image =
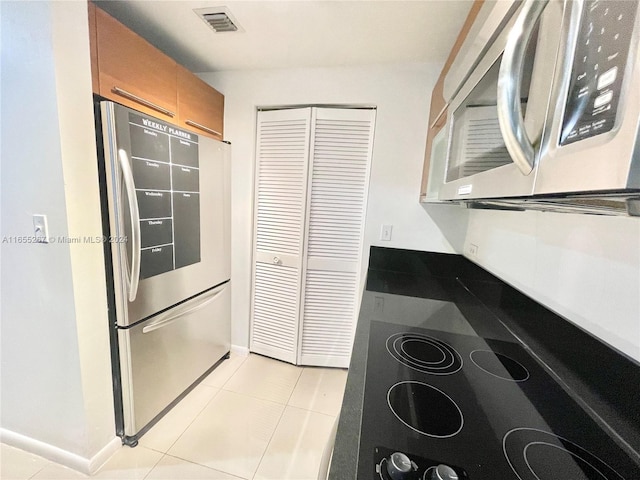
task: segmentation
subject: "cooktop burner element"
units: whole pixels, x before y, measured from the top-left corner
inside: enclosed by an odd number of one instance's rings
[[[439,389],[426,383],[411,381],[397,382],[390,388],[387,395],[388,404],[395,416],[403,423],[414,431],[427,436],[437,438],[446,438],[454,436],[461,431],[464,422],[462,412],[455,402],[449,396]]]
[[[462,367],[462,357],[448,344],[435,338],[425,335],[411,332],[407,333],[405,332],[392,335],[388,338],[386,343],[387,349],[392,356],[401,363],[419,372],[436,375],[448,375],[458,372]]]
[[[562,437],[540,430],[528,428],[517,428],[508,432],[503,439],[503,450],[509,464],[520,480],[550,480],[555,479],[588,480],[624,480],[624,478],[598,457],[576,444]]]
[[[509,381],[520,382],[527,380],[530,376],[528,370],[521,364],[508,356],[488,350],[473,350],[470,355],[472,362],[479,368],[485,372],[496,377]]]
[[[435,473],[439,465],[451,466],[461,480],[640,480],[640,463],[628,455],[547,372],[516,339],[510,341],[480,324],[484,336],[438,330],[371,319],[359,440],[357,480],[397,480],[399,467],[407,463],[396,462],[395,467],[388,462],[394,453],[403,453],[413,464],[402,480],[432,480],[433,474],[450,472],[446,467]]]

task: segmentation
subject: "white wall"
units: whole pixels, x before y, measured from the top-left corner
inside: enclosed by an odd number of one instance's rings
[[[53,39],[63,175],[66,201],[68,234],[71,238],[100,237],[102,233],[100,198],[92,96],[87,17],[87,4],[83,1],[55,2],[52,11]],[[70,246],[77,334],[87,431],[84,454],[91,459],[111,441],[114,446],[115,428],[105,274],[104,245],[97,243],[83,243]]]
[[[2,262],[1,281],[1,415],[2,439],[79,469],[89,471],[116,447],[111,381],[104,265],[102,246],[98,244],[23,244],[2,242],[1,247]],[[33,235],[32,214],[47,214],[50,235],[54,237],[97,236],[101,231],[90,75],[87,12],[86,2],[0,2],[2,54],[1,105],[1,237]]]
[[[232,279],[234,284],[232,306],[232,344],[247,348],[249,333],[252,242],[253,188],[254,179],[256,107],[309,104],[363,104],[377,106],[377,114],[368,206],[366,219],[363,264],[366,268],[370,245],[445,252],[453,252],[454,248],[418,201],[426,136],[430,94],[441,68],[440,64],[403,64],[361,67],[272,70],[206,73],[199,76],[225,94],[225,139],[232,142]],[[393,224],[393,237],[391,242],[379,242],[381,224]],[[455,209],[444,213],[440,209],[439,220],[445,223],[460,211]]]
[[[471,212],[464,250],[465,255],[534,299],[633,358],[640,362],[640,219],[636,218],[533,212],[510,212],[477,210]],[[469,256],[469,243],[479,246],[477,257]]]
[[[419,206],[418,201],[430,92],[439,71],[440,65],[395,65],[390,66],[210,73],[200,76],[225,94],[225,137],[233,143],[232,191],[233,225],[232,276],[234,283],[232,344],[246,348],[249,328],[255,124],[255,108],[261,106],[324,103],[352,103],[376,105],[378,110],[364,248],[367,253],[370,245],[448,252],[467,252],[469,243],[479,245],[478,256],[471,259],[541,303],[635,359],[640,360],[640,221],[636,219],[531,212],[468,211],[460,208],[437,205]],[[378,241],[382,223],[394,224],[392,242]]]

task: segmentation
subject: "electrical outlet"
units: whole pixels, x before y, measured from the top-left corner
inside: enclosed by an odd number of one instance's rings
[[[373,298],[375,302],[374,305],[374,312],[380,313],[384,311],[384,298],[382,297],[377,296]]]
[[[33,223],[35,236],[37,243],[49,243],[49,237],[48,230],[47,219],[46,215],[33,214]]]
[[[469,251],[470,256],[475,257],[477,257],[478,253],[478,246],[474,244],[470,243],[472,244],[469,244],[468,253]]]
[[[381,241],[390,241],[392,237],[392,233],[393,225],[384,225],[384,223],[381,227],[380,238]]]

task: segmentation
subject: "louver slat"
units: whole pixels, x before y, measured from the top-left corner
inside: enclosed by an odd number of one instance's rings
[[[355,278],[357,274],[353,272],[325,272],[312,271],[308,270],[306,276],[304,319],[302,341],[302,356],[325,356],[342,357],[347,364],[351,351],[353,320],[355,313]],[[327,290],[333,290],[338,292],[334,295],[327,295]]]
[[[304,217],[304,203],[306,179],[306,167],[309,143],[308,119],[304,118],[285,120],[281,119],[269,120],[270,112],[260,112],[260,120],[257,145],[258,161],[257,206],[256,245],[258,250],[291,255],[300,255],[300,242]]]
[[[301,342],[301,362],[307,365],[328,365],[345,367],[349,364],[359,291],[358,272],[362,243],[368,179],[372,148],[375,111],[343,110],[335,114],[329,110],[319,110],[313,130],[311,190],[308,209],[308,224],[306,249],[309,266],[304,274],[303,315]],[[329,265],[337,263],[343,267],[336,271]]]
[[[306,207],[307,175],[310,135],[310,109],[263,112],[258,113],[256,202],[255,209],[255,249],[260,258],[286,258],[285,264],[255,262],[254,273],[251,343],[250,347],[252,351],[293,363],[297,362],[299,322],[299,306],[301,286],[301,258]]]
[[[261,345],[290,352],[294,350],[295,346],[298,318],[297,299],[291,292],[296,292],[299,276],[296,268],[273,265],[257,264],[255,272],[255,283],[253,331],[253,345]],[[279,285],[275,284],[273,280],[276,275],[279,279]]]
[[[318,119],[316,125],[316,135],[314,139],[312,186],[309,227],[308,256],[350,260],[357,259],[361,244],[365,199],[364,194],[366,190],[371,136],[371,121],[339,121]],[[348,224],[337,220],[345,218],[345,214],[354,221]],[[330,157],[323,154],[330,151],[336,155]],[[316,223],[316,217],[324,217],[322,222]],[[336,222],[331,217],[331,213],[336,213]]]

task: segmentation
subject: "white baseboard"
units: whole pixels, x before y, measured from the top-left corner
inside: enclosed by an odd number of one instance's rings
[[[0,427],[0,440],[6,444],[39,456],[85,474],[90,475],[94,474],[112,455],[122,447],[121,438],[115,437],[96,454],[91,458],[86,458],[71,452]]]
[[[236,355],[241,356],[248,356],[250,352],[249,351],[248,347],[241,346],[235,345],[231,345],[231,352]]]
[[[90,475],[97,473],[98,469],[104,465],[113,455],[123,447],[122,443],[122,439],[118,437],[115,437],[107,444],[95,455],[90,459],[89,464],[89,469]]]

